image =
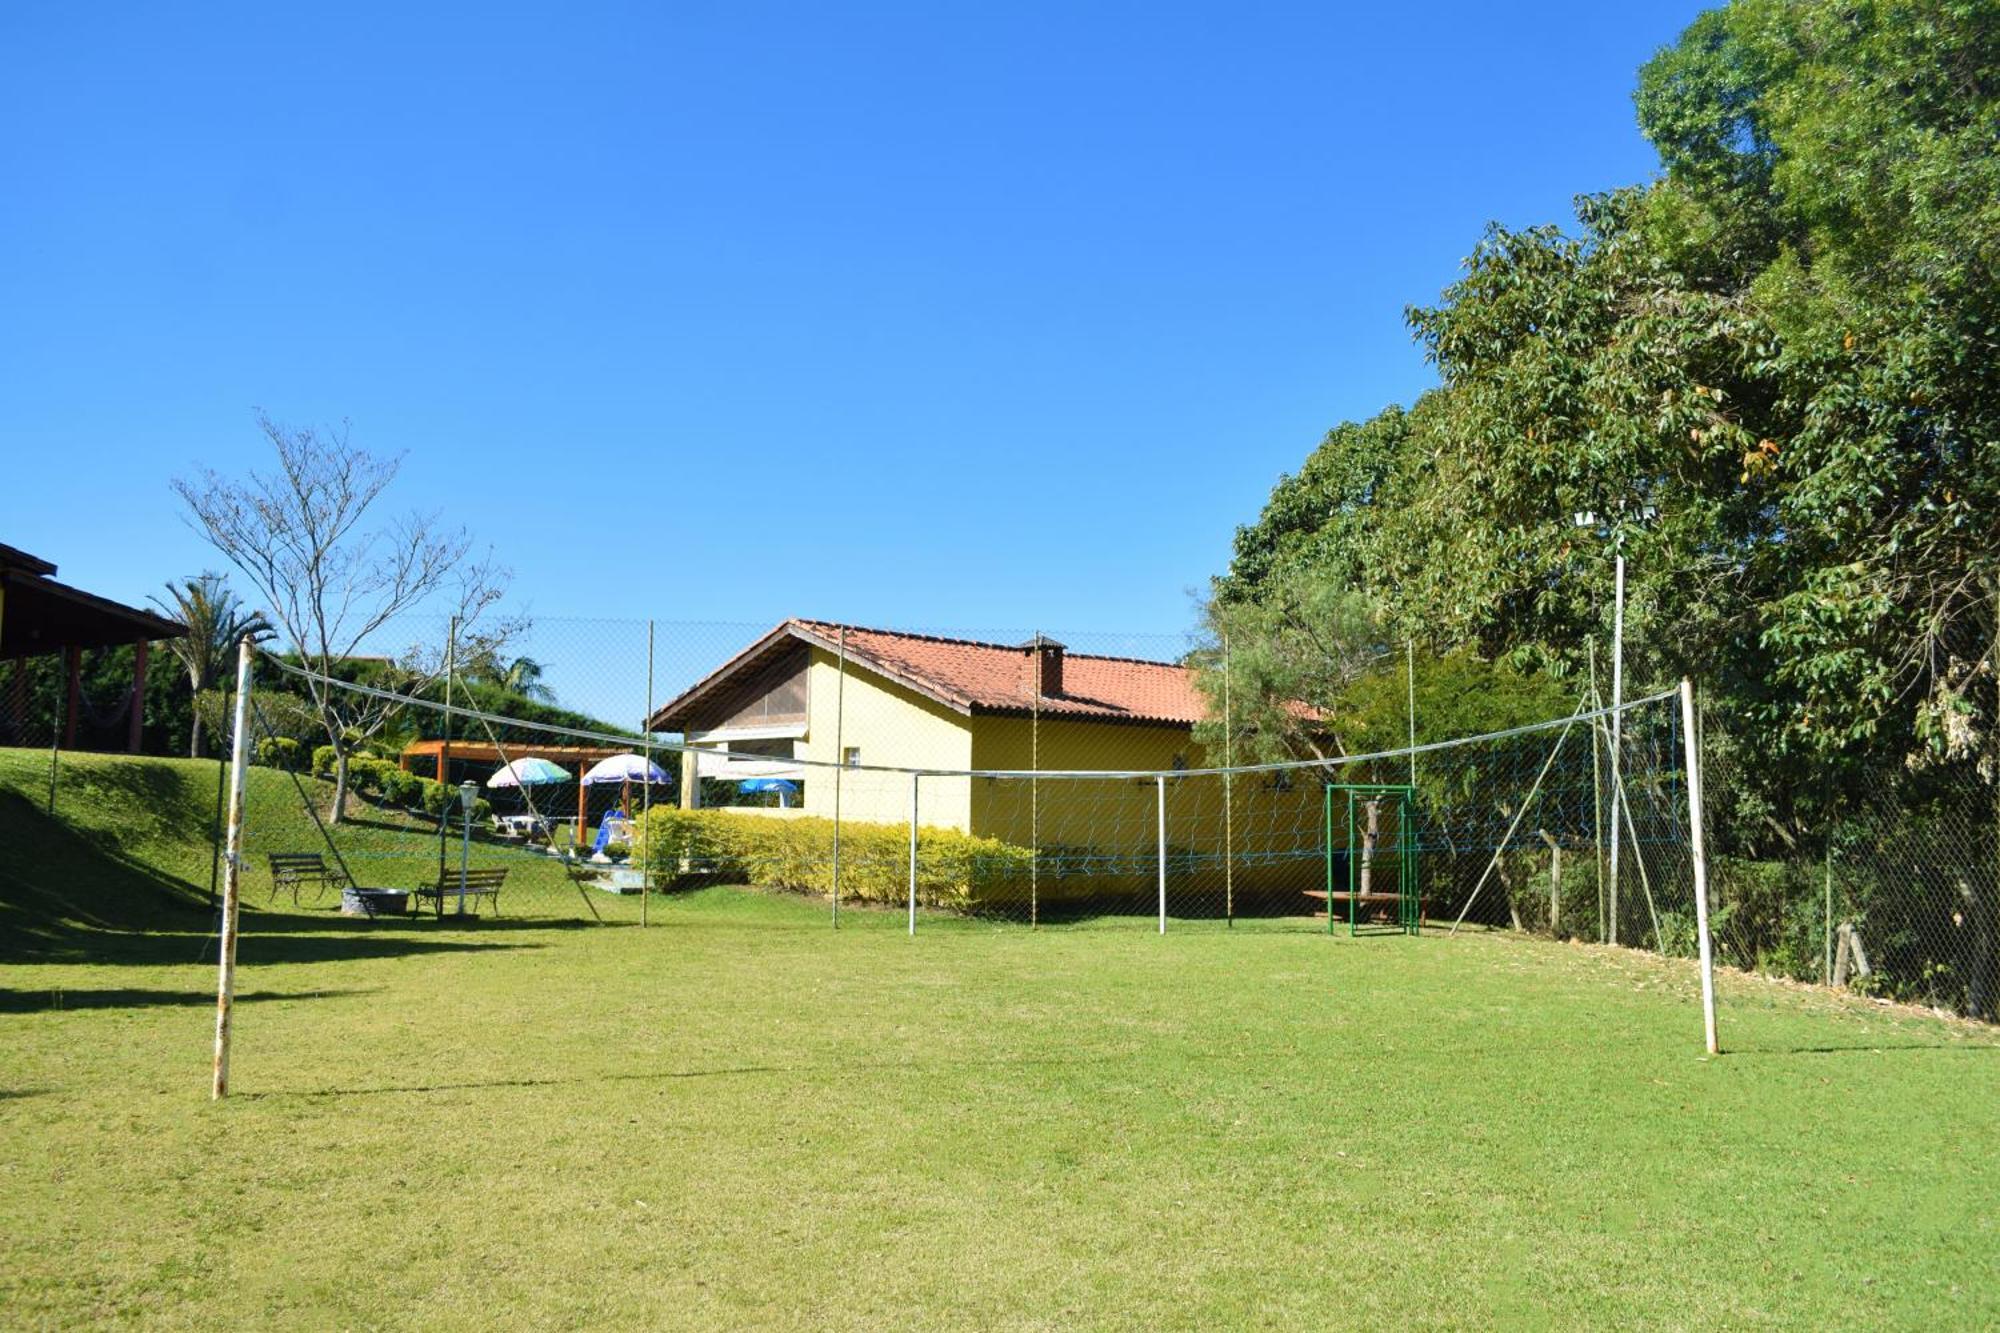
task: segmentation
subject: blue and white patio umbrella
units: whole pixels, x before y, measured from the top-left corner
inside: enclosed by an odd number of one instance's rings
[[[553,762],[539,757],[530,756],[514,760],[495,772],[485,784],[490,788],[509,788],[567,783],[574,780],[569,772]]]
[[[592,766],[585,774],[582,780],[587,785],[597,785],[628,782],[662,784],[670,782],[667,773],[638,754],[625,753],[611,756]]]

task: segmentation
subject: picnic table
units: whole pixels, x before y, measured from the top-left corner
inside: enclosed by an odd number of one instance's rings
[[[492,816],[495,831],[502,836],[540,842],[552,841],[556,832],[567,825],[568,821],[535,814],[509,814]]]

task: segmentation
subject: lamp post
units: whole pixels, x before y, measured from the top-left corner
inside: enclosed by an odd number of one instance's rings
[[[1611,839],[1609,847],[1608,890],[1609,909],[1606,938],[1610,944],[1618,944],[1619,895],[1622,800],[1621,753],[1622,725],[1622,650],[1626,571],[1623,541],[1626,526],[1624,502],[1620,503],[1618,516],[1611,522],[1609,534],[1614,553],[1614,615],[1612,657],[1612,695],[1610,727],[1611,803]],[[1600,530],[1600,520],[1594,512],[1580,511],[1573,515],[1572,524],[1579,529]],[[1639,522],[1649,522],[1656,514],[1655,506],[1643,505],[1636,511]]]
[[[465,901],[469,870],[469,857],[474,805],[478,797],[478,786],[476,782],[468,780],[460,784],[459,793],[463,817],[463,827],[461,861],[461,880],[456,915],[465,915]]]

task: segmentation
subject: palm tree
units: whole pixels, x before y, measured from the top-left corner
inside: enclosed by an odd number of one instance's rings
[[[546,702],[554,702],[554,691],[542,681],[546,671],[543,664],[531,658],[522,656],[514,659],[499,676],[497,683],[507,690],[528,699]]]
[[[164,612],[187,627],[187,635],[167,641],[167,647],[186,669],[195,696],[212,686],[245,635],[260,641],[272,637],[274,632],[262,613],[246,610],[221,573],[209,571],[180,582],[167,582],[167,599],[151,598]],[[203,749],[203,725],[201,708],[194,708],[190,744],[190,757],[200,757]]]

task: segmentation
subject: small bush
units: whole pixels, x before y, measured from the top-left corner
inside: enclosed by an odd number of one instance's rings
[[[833,821],[817,817],[772,817],[717,810],[656,807],[636,822],[634,859],[648,867],[655,881],[669,881],[686,871],[714,875],[754,886],[824,894],[831,890]],[[924,904],[970,910],[1028,875],[1032,857],[1028,849],[950,829],[920,828],[918,897]],[[908,827],[843,821],[841,827],[842,897],[861,901],[902,902],[908,894]]]
[[[401,771],[384,760],[363,755],[353,755],[348,762],[348,775],[350,788],[356,791],[373,794],[383,792],[385,783],[390,780],[390,775]]]
[[[293,771],[299,767],[302,756],[302,747],[296,739],[284,736],[260,738],[257,745],[257,762],[263,766]]]
[[[431,779],[424,778],[420,780],[420,799],[423,810],[433,816],[442,815],[452,804],[456,798],[456,789]]]
[[[330,744],[322,744],[313,749],[311,759],[313,776],[330,778],[334,775],[337,759],[335,748]]]
[[[397,768],[390,770],[381,776],[381,794],[386,803],[403,808],[413,807],[422,800],[421,784],[425,780]]]

